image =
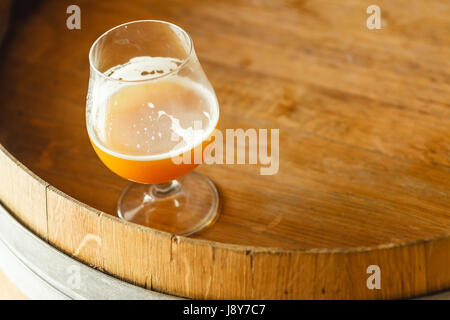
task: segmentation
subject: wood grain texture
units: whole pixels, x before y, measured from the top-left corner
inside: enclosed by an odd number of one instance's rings
[[[149,271],[152,266],[156,269],[161,269],[164,265],[156,256],[160,256],[154,252],[158,250],[169,252],[168,243],[170,243],[170,236],[166,236],[165,239],[158,239],[147,233],[140,227],[136,227],[126,224],[111,216],[105,215],[102,220],[102,254],[104,261],[104,270],[132,283],[139,284],[144,286],[148,284],[151,288],[152,276],[153,273]]]
[[[72,199],[68,198],[58,190],[50,186],[47,191],[48,237],[49,242],[66,252],[83,261],[89,261],[89,264],[98,268],[102,268],[103,263],[102,254],[101,222],[101,213],[91,208],[88,208]]]
[[[48,184],[36,176],[20,163],[16,160],[0,145],[0,201],[9,209],[13,212],[15,216],[26,226],[37,233],[42,238],[47,239],[47,224],[46,201],[46,189]]]
[[[44,207],[42,199],[48,199],[48,238],[54,245],[88,263],[128,281],[157,290],[182,296],[200,298],[393,298],[420,295],[450,287],[450,37],[450,7],[446,1],[377,1],[382,13],[383,29],[370,31],[366,27],[368,1],[214,1],[136,1],[131,2],[111,1],[77,1],[82,11],[82,30],[69,31],[65,26],[67,1],[40,1],[27,14],[19,12],[1,53],[0,72],[0,96],[4,98],[0,114],[0,143],[22,163],[51,185],[46,196],[32,201]],[[221,109],[220,128],[280,128],[280,171],[275,176],[260,176],[257,166],[227,165],[201,166],[198,171],[212,178],[219,188],[223,202],[223,214],[213,227],[192,238],[183,238],[125,223],[114,217],[117,200],[126,182],[108,171],[96,157],[89,143],[84,123],[85,98],[89,73],[87,55],[90,45],[104,31],[123,22],[140,19],[158,19],[171,21],[184,28],[193,38],[197,54],[217,93]],[[17,192],[5,191],[21,174],[2,168],[0,172],[7,179],[0,182],[0,198],[3,202],[20,203],[13,212],[30,212]],[[366,267],[372,264],[378,264],[382,271],[382,290],[368,290]],[[101,238],[101,247],[90,242],[85,251],[76,250],[89,233]],[[29,226],[38,233],[45,229],[35,223]],[[11,161],[2,148],[0,161]],[[32,219],[45,222],[46,214]],[[18,181],[19,190],[30,190]]]

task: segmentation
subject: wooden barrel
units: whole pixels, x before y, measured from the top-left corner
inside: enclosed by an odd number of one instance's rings
[[[450,288],[450,93],[449,37],[450,8],[439,1],[380,1],[382,29],[367,29],[366,2],[224,1],[209,3],[199,1],[149,2],[143,1],[78,1],[81,11],[81,30],[68,30],[66,9],[72,2],[48,0],[17,8],[7,41],[3,43],[0,64],[0,144],[0,200],[18,220],[40,237],[63,252],[108,274],[154,291],[190,298],[238,299],[368,299],[413,297]],[[278,174],[261,176],[258,165],[202,165],[197,170],[210,177],[218,186],[223,204],[221,216],[214,226],[193,237],[182,237],[124,222],[116,217],[116,204],[121,191],[127,183],[107,170],[96,157],[89,143],[84,118],[88,76],[88,50],[93,41],[107,29],[124,22],[146,18],[171,21],[190,32],[200,60],[216,91],[221,109],[220,128],[279,128],[280,157]]]

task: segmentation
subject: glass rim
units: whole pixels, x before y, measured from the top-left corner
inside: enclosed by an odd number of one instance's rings
[[[121,83],[138,83],[147,82],[163,78],[176,73],[190,60],[194,52],[193,47],[193,42],[189,34],[182,28],[170,22],[165,21],[161,20],[156,20],[148,19],[146,20],[137,20],[124,23],[116,26],[108,30],[99,36],[94,42],[91,47],[89,51],[89,62],[91,69],[97,74],[107,80],[116,82]],[[100,40],[113,31],[119,28],[136,23],[155,23],[164,24],[174,28],[181,32],[184,36],[185,35],[189,42],[189,47],[187,56],[182,60],[181,64],[171,71],[167,73],[148,79],[130,80],[126,80],[113,78],[100,71],[93,63],[93,53],[94,49]]]

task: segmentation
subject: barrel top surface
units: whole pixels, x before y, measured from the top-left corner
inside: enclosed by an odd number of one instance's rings
[[[361,1],[279,1],[267,2],[239,1],[171,1],[161,4],[145,1],[95,1],[79,0],[82,17],[81,30],[69,30],[66,25],[68,1],[42,1],[19,9],[1,49],[0,72],[0,144],[29,169],[52,186],[96,209],[115,216],[119,195],[128,182],[109,171],[97,158],[89,142],[85,124],[85,104],[89,74],[88,51],[95,39],[111,27],[131,20],[150,19],[167,20],[184,28],[192,37],[198,57],[216,92],[220,105],[220,128],[279,128],[280,147],[279,172],[274,175],[260,175],[258,165],[202,165],[196,170],[212,179],[218,187],[222,198],[222,213],[216,224],[194,238],[238,245],[292,249],[345,249],[407,243],[450,236],[450,59],[450,8],[445,1],[378,1],[383,22],[381,30],[369,30],[366,25],[368,3]]]

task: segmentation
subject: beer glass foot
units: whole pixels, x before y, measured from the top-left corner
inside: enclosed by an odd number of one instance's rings
[[[218,217],[220,210],[220,203],[218,191],[213,182],[209,178],[194,172],[192,172],[176,180],[161,184],[147,184],[131,183],[125,188],[120,197],[118,205],[118,216],[124,220],[167,232],[174,234],[187,236],[201,231],[214,223]]]

